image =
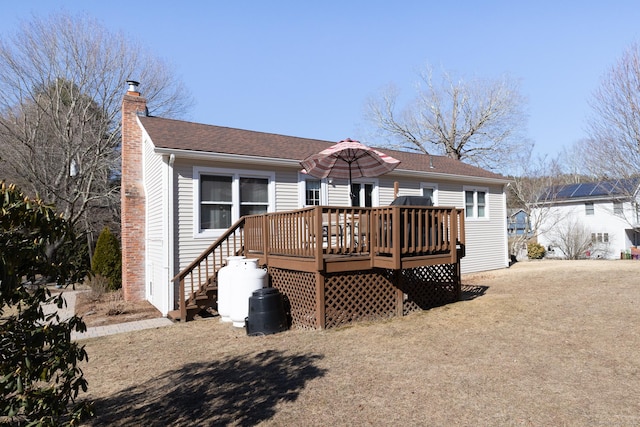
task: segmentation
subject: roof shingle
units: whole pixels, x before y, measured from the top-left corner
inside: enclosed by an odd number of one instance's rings
[[[300,160],[325,149],[337,142],[319,140],[217,126],[163,118],[142,116],[140,121],[156,147],[165,149],[241,155],[270,158]],[[507,180],[504,176],[443,156],[437,156],[380,148],[387,154],[401,161],[397,170],[419,171],[502,180]]]

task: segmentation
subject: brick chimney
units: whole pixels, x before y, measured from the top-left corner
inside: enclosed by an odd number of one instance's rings
[[[122,277],[124,300],[129,301],[145,300],[145,198],[142,171],[143,152],[142,139],[142,132],[136,116],[147,114],[146,99],[142,97],[138,91],[139,82],[127,81],[128,89],[122,100],[122,133],[121,158],[122,162],[121,179],[121,228],[122,250]]]

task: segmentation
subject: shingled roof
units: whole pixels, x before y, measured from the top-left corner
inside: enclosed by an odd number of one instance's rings
[[[287,159],[299,161],[336,143],[334,142],[224,127],[156,117],[141,116],[140,121],[156,147],[172,150],[241,155],[270,158]],[[397,171],[427,171],[435,173],[502,180],[507,180],[504,176],[443,156],[433,156],[416,153],[383,149],[385,153],[401,161]]]

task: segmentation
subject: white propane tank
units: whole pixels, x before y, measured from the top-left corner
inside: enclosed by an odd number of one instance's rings
[[[235,282],[237,282],[237,277],[238,273],[242,268],[242,261],[247,257],[243,256],[232,256],[227,258],[227,264],[218,271],[217,286],[218,284],[218,294],[217,309],[221,322],[231,322],[230,312],[231,312],[233,288]]]
[[[267,281],[267,271],[257,267],[258,259],[246,259],[239,262],[242,264],[234,277],[234,281],[232,301],[230,315],[234,327],[245,327],[245,320],[248,315],[249,299],[252,295],[254,291],[266,287]]]

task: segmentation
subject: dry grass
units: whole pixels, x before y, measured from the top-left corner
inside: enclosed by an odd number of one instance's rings
[[[519,263],[509,269],[464,277],[467,291],[476,291],[476,298],[396,319],[326,331],[290,331],[264,337],[252,337],[214,318],[157,329],[100,338],[85,342],[91,362],[83,368],[89,381],[89,398],[95,399],[98,416],[91,425],[209,425],[320,426],[334,425],[543,426],[629,426],[640,424],[640,261],[544,261]]]

